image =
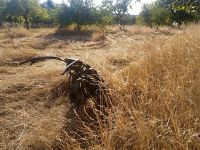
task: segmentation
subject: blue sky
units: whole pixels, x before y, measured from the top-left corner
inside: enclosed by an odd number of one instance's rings
[[[135,15],[139,14],[139,13],[141,10],[142,5],[145,3],[150,3],[156,1],[154,0],[140,0],[140,4],[138,1],[137,3],[133,2],[132,5],[132,9],[128,11],[130,12],[130,13]],[[94,2],[96,5],[100,4],[102,0],[94,0]],[[56,0],[52,0],[56,3],[60,3],[64,1],[63,0]],[[39,0],[42,2],[47,1],[45,0]],[[65,1],[66,1],[68,0],[64,0]]]

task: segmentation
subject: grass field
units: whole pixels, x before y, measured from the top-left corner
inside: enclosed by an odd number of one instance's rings
[[[108,33],[105,38],[100,32],[88,33],[81,35],[68,34],[63,31],[59,31],[55,29],[32,29],[30,32],[23,29],[11,29],[9,32],[4,29],[0,29],[0,140],[0,149],[4,150],[13,149],[32,149],[36,150],[47,149],[75,149],[110,150],[155,149],[200,149],[200,34],[200,25],[191,25],[180,30],[164,27],[158,30],[137,26],[129,27],[126,34],[121,32],[116,28],[110,28]],[[113,112],[109,116],[109,127],[106,128],[100,127],[97,133],[85,126],[74,111],[69,106],[68,98],[66,89],[68,78],[60,75],[66,67],[62,62],[51,61],[47,61],[30,66],[26,65],[22,66],[16,66],[15,63],[37,56],[50,56],[48,55],[66,58],[77,58],[89,64],[96,69],[108,84],[111,90],[114,102]],[[75,134],[68,134],[69,130]]]

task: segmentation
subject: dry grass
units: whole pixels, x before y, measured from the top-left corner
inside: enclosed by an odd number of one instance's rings
[[[77,113],[83,115],[84,109],[76,110],[70,109],[67,96],[67,78],[59,75],[65,67],[60,62],[47,62],[32,66],[26,67],[20,67],[4,66],[0,67],[0,149],[81,149],[84,147],[90,149],[165,149],[200,149],[200,69],[200,25],[192,25],[183,30],[177,31],[168,28],[164,28],[157,30],[150,29],[143,27],[129,27],[127,34],[117,32],[108,34],[108,42],[99,48],[96,48],[94,41],[71,43],[67,41],[69,44],[67,49],[62,47],[56,50],[50,47],[46,48],[44,46],[43,51],[37,49],[25,50],[4,49],[0,50],[1,55],[0,62],[14,62],[23,60],[38,55],[57,55],[63,57],[73,57],[78,58],[87,62],[96,68],[110,86],[115,105],[109,116],[108,127],[94,127],[83,122]],[[55,42],[63,44],[63,39],[59,39]],[[35,44],[40,44],[41,39]],[[31,41],[37,38],[32,37]],[[29,42],[29,39],[23,42]]]
[[[14,38],[22,38],[27,37],[31,35],[31,32],[30,31],[26,29],[21,27],[17,28],[13,27],[5,27],[7,32],[7,34],[5,34],[5,37],[9,37],[12,36]]]
[[[94,32],[92,35],[91,40],[97,42],[98,41],[102,41],[106,40],[105,34],[100,32]]]
[[[91,25],[85,25],[81,26],[81,30],[79,34],[76,28],[76,25],[72,24],[72,25],[66,27],[58,28],[55,33],[55,35],[87,35],[93,32],[98,31],[100,30],[95,26]]]
[[[15,29],[17,28],[14,29],[15,38],[21,38],[30,36],[31,34],[29,30],[22,28]]]
[[[137,35],[138,34],[149,34],[155,31],[154,30],[153,28],[149,29],[148,27],[142,26],[133,26],[135,27],[130,27],[129,31],[132,32],[132,33]]]
[[[20,50],[12,49],[5,49],[1,50],[0,62],[0,66],[7,65],[12,65],[12,64],[14,65],[19,62],[25,61],[26,60],[37,56],[37,52],[36,52],[31,49],[25,49],[27,50],[21,49],[22,50],[18,49]]]
[[[113,135],[116,138],[115,145],[120,147],[120,149],[128,149],[130,148],[141,149],[200,149],[199,141],[200,139],[199,133],[200,129],[200,124],[199,120],[200,114],[199,110],[200,106],[199,100],[200,86],[200,72],[198,68],[200,67],[200,49],[198,41],[200,38],[199,36],[200,28],[196,27],[196,33],[194,33],[192,28],[188,29],[185,32],[175,36],[166,41],[164,45],[161,45],[155,41],[156,46],[151,48],[144,59],[138,63],[134,63],[121,70],[119,74],[122,78],[119,85],[123,85],[124,81],[126,83],[124,89],[120,95],[125,92],[127,97],[120,104],[118,110],[123,115],[119,115],[120,120],[116,120],[121,124],[115,126],[117,131],[117,137],[122,137],[122,139],[117,138]],[[127,117],[123,116],[127,113]],[[120,139],[121,144],[118,143]]]

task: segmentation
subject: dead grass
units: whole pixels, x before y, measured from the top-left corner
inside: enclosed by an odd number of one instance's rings
[[[19,50],[15,49],[3,49],[2,51],[1,49],[1,53],[2,55],[0,57],[0,66],[7,65],[17,65],[17,63],[22,62],[26,60],[37,56],[37,52],[34,51],[30,49],[24,50],[25,49],[20,50],[19,48]]]
[[[91,41],[99,42],[97,41],[105,41],[106,39],[105,34],[100,32],[95,32],[92,34]]]
[[[60,75],[64,68],[60,63],[52,62],[47,62],[32,66],[26,67],[20,67],[4,66],[0,67],[0,149],[80,149],[84,148],[93,149],[156,149],[200,149],[200,77],[200,36],[200,25],[192,25],[184,29],[175,32],[173,29],[163,28],[156,31],[145,27],[134,29],[128,28],[128,35],[119,35],[122,33],[113,33],[108,35],[108,43],[103,47],[94,50],[93,46],[88,49],[89,40],[85,45],[82,43],[71,43],[69,49],[63,49],[53,50],[48,48],[43,51],[35,50],[12,50],[7,49],[1,50],[1,62],[17,62],[38,55],[58,55],[62,57],[74,57],[85,61],[98,70],[109,85],[111,89],[115,106],[109,116],[108,127],[101,126],[95,129],[83,122],[79,115],[90,111],[89,107],[85,112],[83,108],[79,110],[70,109],[67,96],[67,78]],[[81,51],[78,47],[82,47]]]
[[[121,94],[125,92],[127,96],[123,102],[119,102],[120,104],[118,110],[121,111],[120,120],[116,120],[124,123],[122,126],[116,124],[117,136],[122,137],[120,145],[118,137],[114,143],[119,147],[116,149],[129,149],[129,147],[136,149],[199,149],[199,133],[200,125],[199,118],[199,109],[200,105],[199,101],[200,85],[199,79],[200,71],[199,73],[200,58],[199,60],[200,53],[199,44],[198,44],[200,28],[196,27],[196,33],[191,34],[193,30],[192,27],[183,33],[175,36],[166,41],[164,45],[160,45],[155,42],[159,48],[156,48],[159,50],[154,50],[155,46],[151,48],[146,58],[141,62],[132,64],[123,69],[119,74],[123,77],[120,85],[126,82],[126,88]],[[132,90],[135,85],[143,93],[138,95]],[[129,116],[125,117],[126,112]],[[116,137],[111,136],[111,139]]]
[[[92,26],[83,26],[82,25],[81,30],[79,34],[78,32],[75,25],[72,24],[71,26],[59,28],[56,30],[54,34],[57,35],[87,35],[92,33],[93,32],[97,31],[98,29],[96,27]]]
[[[22,28],[15,29],[17,28],[14,29],[15,34],[15,38],[21,38],[30,36],[31,34],[29,30]]]
[[[7,38],[11,36],[14,38],[22,38],[27,37],[31,35],[31,32],[28,30],[24,28],[20,27],[19,28],[13,27],[6,27],[7,32],[5,33],[5,37],[7,37]],[[9,31],[9,35],[8,33]]]
[[[137,34],[135,35],[140,34],[149,34],[155,31],[154,30],[153,28],[150,29],[149,27],[141,26],[143,27],[139,26],[134,26],[129,28],[129,32],[133,33],[131,34]]]
[[[169,36],[174,34],[178,32],[179,31],[175,29],[167,26],[163,27],[159,27],[158,29],[154,28],[148,28],[150,27],[143,26],[133,25],[135,26],[131,26],[127,27],[127,34],[132,35],[148,35],[146,36],[153,35],[169,35]]]

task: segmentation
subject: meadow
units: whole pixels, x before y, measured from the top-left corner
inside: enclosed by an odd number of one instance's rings
[[[13,149],[47,150],[56,149],[72,149],[76,150],[80,149],[103,150],[160,149],[186,149],[200,149],[200,33],[200,24],[193,24],[179,29],[164,27],[157,29],[140,26],[127,26],[127,33],[122,32],[116,27],[109,27],[108,31],[105,35],[96,29],[87,29],[80,35],[76,35],[71,31],[63,29],[47,28],[26,30],[22,28],[0,29],[0,145],[0,149],[4,150]],[[18,66],[17,63],[38,56],[57,56],[63,58],[74,58],[79,59],[89,64],[95,68],[109,86],[114,102],[113,112],[109,114],[109,127],[100,127],[98,133],[87,127],[77,115],[70,107],[67,92],[68,77],[60,75],[65,68],[65,63],[54,61],[49,61],[43,62],[30,66],[26,65]],[[78,135],[79,131],[85,136]],[[69,129],[74,135],[69,133]]]

